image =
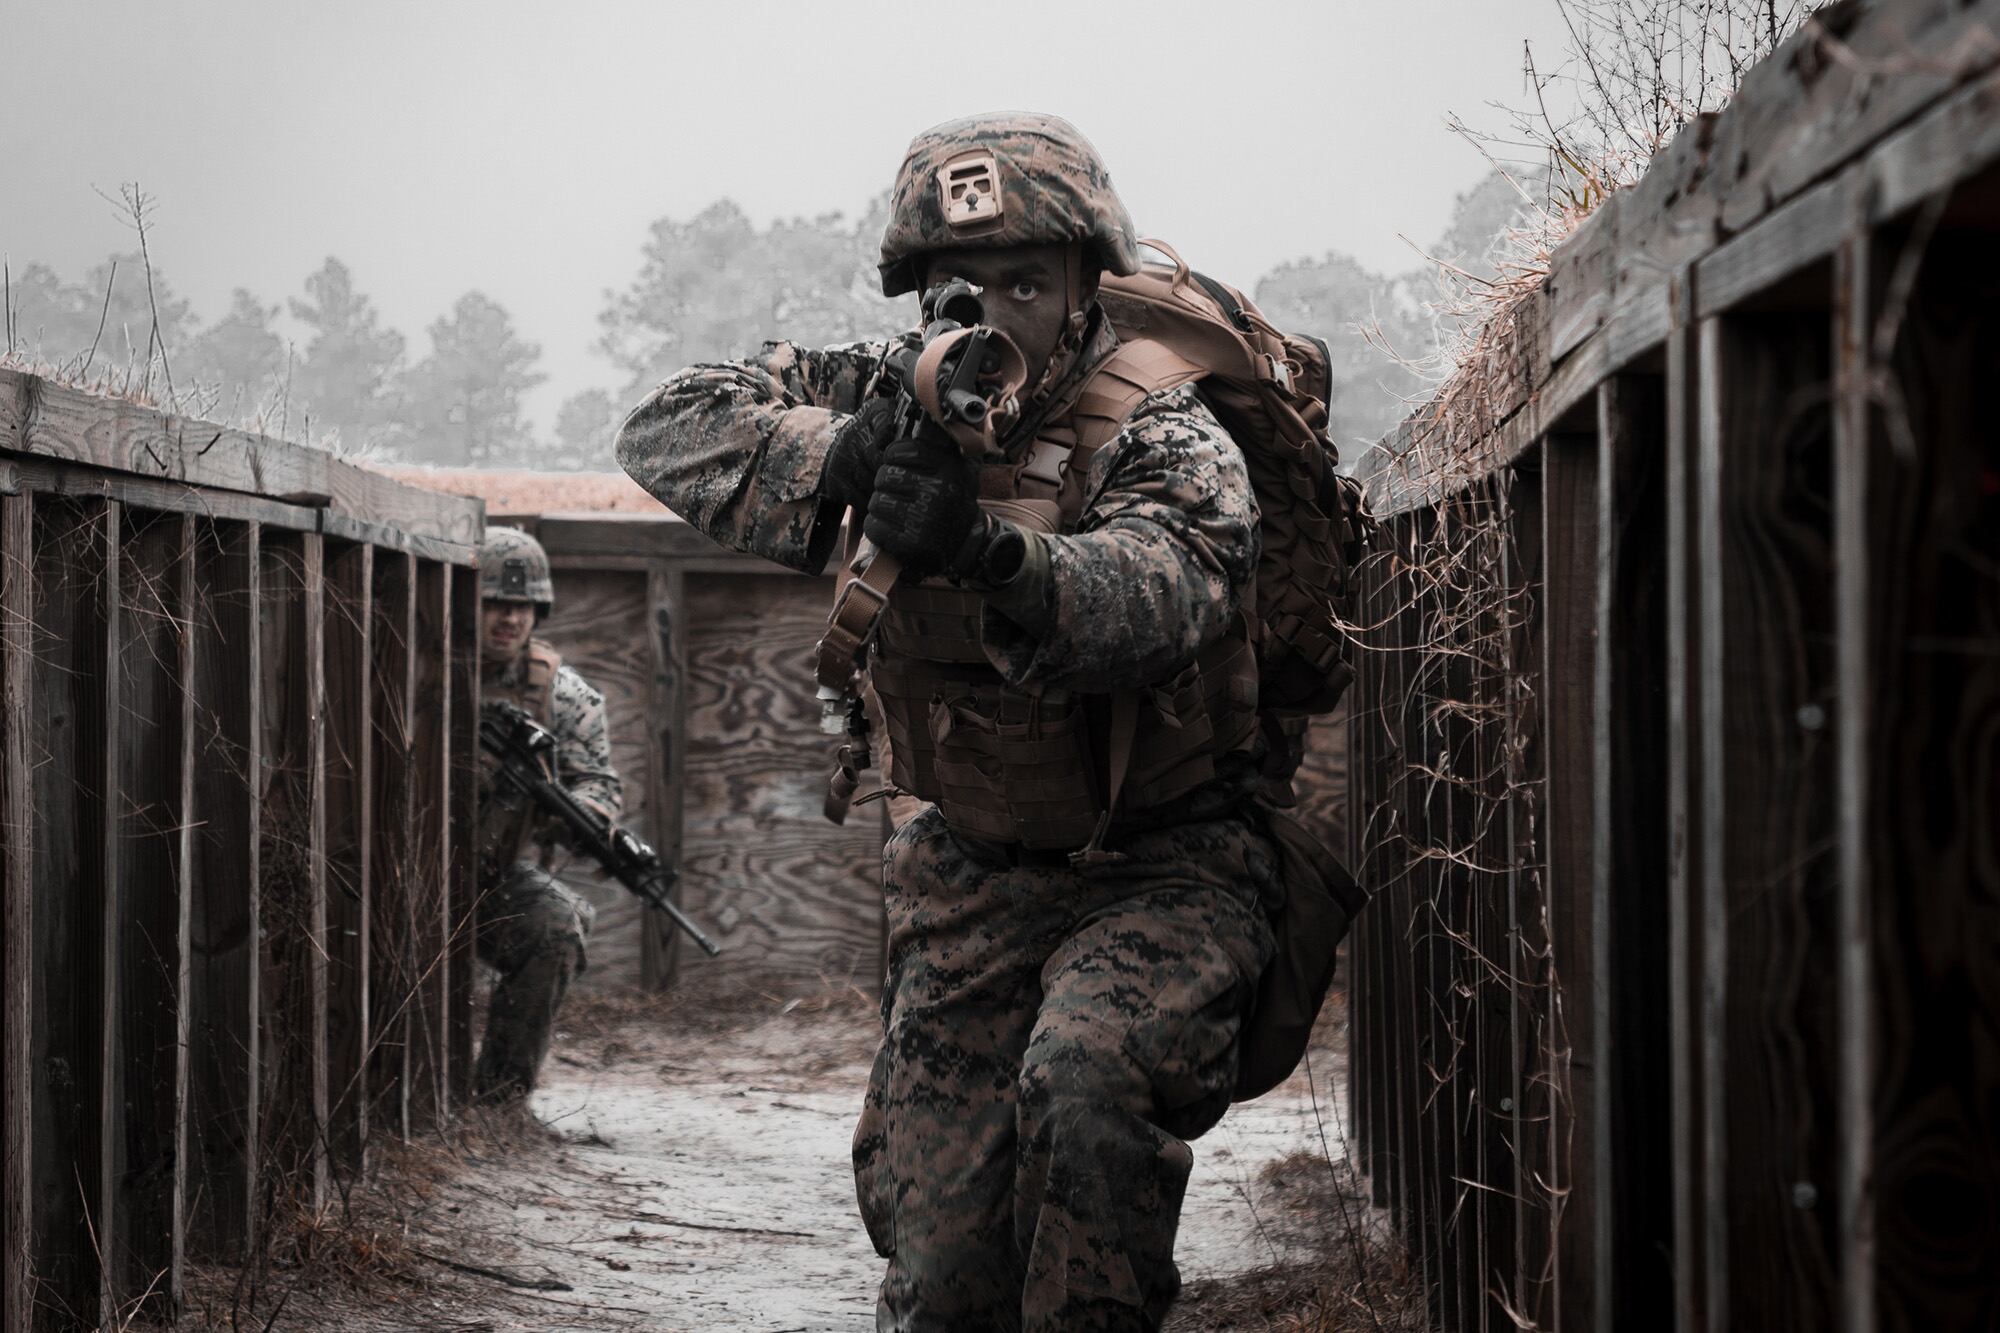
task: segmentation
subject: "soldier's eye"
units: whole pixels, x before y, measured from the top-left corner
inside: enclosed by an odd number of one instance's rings
[[[1025,302],[1034,300],[1041,293],[1038,285],[1031,281],[1023,280],[1014,284],[1010,290],[1010,294],[1015,300]]]

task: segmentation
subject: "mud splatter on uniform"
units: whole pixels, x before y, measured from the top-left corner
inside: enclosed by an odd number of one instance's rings
[[[480,794],[481,877],[476,946],[479,958],[498,972],[475,1076],[475,1095],[482,1100],[500,1100],[530,1092],[549,1045],[554,1021],[571,979],[587,966],[585,945],[595,917],[591,905],[522,854],[534,834],[525,811],[503,807],[490,789],[490,772],[483,769]],[[482,664],[482,695],[520,703],[555,735],[556,779],[573,795],[615,817],[622,805],[622,786],[613,766],[603,696],[570,667],[558,665],[544,687],[530,678],[535,653],[554,661],[553,651],[538,639],[511,662]]]

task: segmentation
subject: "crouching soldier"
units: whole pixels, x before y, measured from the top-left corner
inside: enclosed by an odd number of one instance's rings
[[[1158,343],[1120,340],[1098,300],[1099,276],[1140,270],[1132,225],[1093,147],[1057,118],[1010,114],[953,122],[918,136],[898,180],[881,255],[884,292],[894,297],[961,280],[983,295],[983,322],[1010,337],[1025,364],[1024,393],[996,456],[978,467],[924,436],[901,437],[890,402],[869,392],[885,356],[879,343],[815,349],[778,341],[748,361],[691,368],[669,379],[630,415],[617,442],[620,462],[638,482],[715,540],[814,573],[829,559],[844,510],[865,513],[865,536],[902,566],[867,664],[891,735],[894,786],[923,802],[885,849],[889,940],[883,1036],[853,1149],[862,1215],[887,1267],[877,1305],[880,1330],[1155,1330],[1180,1286],[1172,1249],[1195,1138],[1219,1122],[1237,1085],[1245,1016],[1275,944],[1268,911],[1282,854],[1253,805],[1264,743],[1248,620],[1259,553],[1259,509],[1240,447]]]
[[[475,1074],[474,1099],[489,1105],[519,1100],[532,1090],[569,983],[585,966],[585,945],[595,913],[590,905],[526,856],[531,843],[547,837],[530,806],[506,800],[494,790],[492,759],[483,753],[479,809],[477,954],[498,973]],[[556,737],[554,778],[576,798],[615,819],[623,792],[612,764],[603,696],[566,665],[547,642],[532,635],[533,627],[552,609],[553,591],[548,558],[537,540],[516,529],[494,528],[481,549],[481,699],[504,700],[524,708]]]

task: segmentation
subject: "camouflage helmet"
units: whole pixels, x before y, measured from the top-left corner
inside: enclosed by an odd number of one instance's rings
[[[546,615],[552,608],[554,596],[549,558],[540,543],[524,531],[506,527],[488,528],[479,555],[481,597],[486,600],[529,601],[536,605],[538,617]]]
[[[999,248],[1020,245],[1082,243],[1103,270],[1122,276],[1138,272],[1140,262],[1133,224],[1096,149],[1073,125],[1049,114],[1012,112],[984,114],[943,123],[920,133],[912,142],[896,179],[879,264],[884,294],[891,297],[918,290],[921,278],[914,260],[928,253],[957,248]]]

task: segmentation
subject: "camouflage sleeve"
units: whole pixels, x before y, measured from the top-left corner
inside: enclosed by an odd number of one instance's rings
[[[1258,511],[1244,461],[1237,446],[1189,386],[1161,394],[1143,404],[1119,438],[1094,456],[1086,485],[1087,503],[1075,533],[1047,538],[1050,572],[1047,629],[1036,635],[989,605],[982,626],[987,656],[1012,683],[1056,685],[1094,692],[1156,683],[1171,677],[1225,631],[1252,582],[1259,554]]]
[[[841,514],[817,496],[825,455],[841,416],[854,410],[883,352],[880,343],[854,343],[816,351],[781,342],[766,344],[760,355],[746,361],[692,366],[669,378],[630,413],[616,439],[619,464],[643,487],[713,540],[811,574],[820,572],[832,550]]]
[[[622,809],[622,784],[613,766],[604,697],[570,667],[560,667],[553,682],[552,729],[556,739],[556,780],[572,795],[596,805],[614,819]]]

